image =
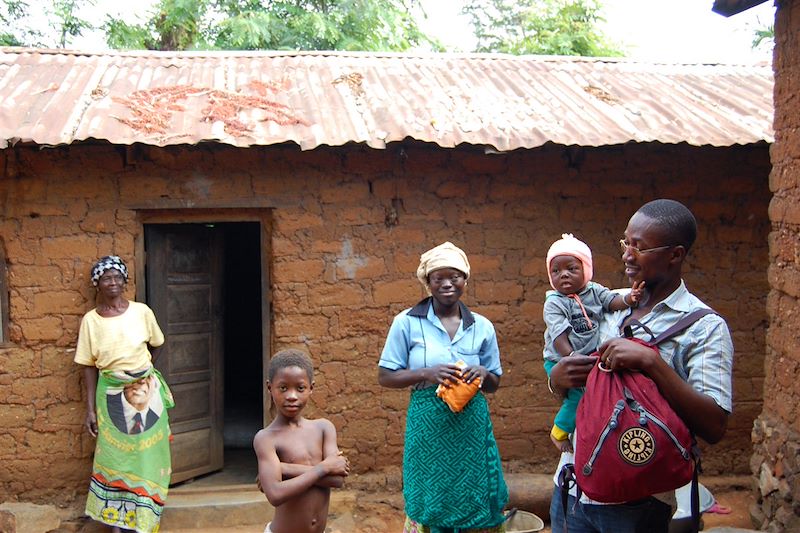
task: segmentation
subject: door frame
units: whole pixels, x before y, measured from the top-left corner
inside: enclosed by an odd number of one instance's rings
[[[261,312],[262,346],[262,402],[264,427],[270,423],[271,396],[267,394],[264,385],[268,375],[268,367],[273,344],[271,331],[272,303],[270,263],[271,262],[272,210],[255,208],[230,208],[208,209],[136,209],[138,229],[134,244],[134,259],[136,288],[135,297],[137,301],[146,302],[147,289],[145,271],[146,260],[144,226],[148,224],[184,224],[258,222],[260,227]]]

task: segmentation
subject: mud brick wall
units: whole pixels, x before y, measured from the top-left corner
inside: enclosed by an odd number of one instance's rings
[[[774,55],[775,82],[774,91],[776,140],[771,153],[773,167],[770,177],[770,187],[774,195],[769,210],[771,229],[769,236],[769,276],[770,290],[767,307],[770,324],[767,337],[763,412],[756,421],[753,431],[754,454],[751,463],[758,504],[751,514],[755,525],[769,531],[800,531],[800,386],[797,381],[800,370],[800,267],[800,107],[800,7],[799,2],[778,2],[775,30],[776,39]]]
[[[382,389],[376,383],[376,365],[392,316],[425,296],[414,275],[420,253],[447,239],[465,249],[474,268],[464,301],[492,320],[497,328],[505,375],[490,402],[499,447],[508,472],[551,473],[558,458],[547,434],[558,404],[547,391],[542,363],[542,305],[548,284],[543,263],[548,246],[564,232],[572,232],[593,246],[596,280],[612,287],[625,284],[617,243],[631,214],[646,200],[671,196],[691,206],[700,223],[699,239],[686,267],[688,287],[728,318],[736,346],[735,409],[725,441],[705,450],[706,473],[746,473],[751,452],[750,431],[762,405],[768,252],[769,157],[767,145],[721,148],[651,144],[598,148],[568,148],[553,146],[490,156],[474,146],[448,150],[420,143],[407,143],[379,151],[360,147],[322,148],[304,153],[291,146],[242,149],[213,145],[161,149],[139,146],[132,149],[88,144],[52,149],[18,145],[0,153],[0,234],[8,262],[10,299],[10,340],[0,350],[0,500],[65,501],[84,495],[94,441],[83,431],[84,404],[79,373],[72,361],[80,316],[94,305],[88,272],[94,258],[113,251],[132,264],[143,227],[136,209],[173,207],[177,214],[194,208],[271,209],[270,256],[272,309],[271,342],[275,349],[301,346],[310,352],[318,368],[311,416],[325,414],[337,425],[341,446],[351,459],[358,479],[397,486],[408,392]],[[140,272],[133,270],[128,295],[133,297]]]

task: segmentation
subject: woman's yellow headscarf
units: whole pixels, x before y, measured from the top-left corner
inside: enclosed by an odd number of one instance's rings
[[[445,268],[454,268],[464,273],[467,280],[470,275],[470,265],[466,255],[461,249],[449,242],[445,242],[421,254],[420,262],[417,272],[417,277],[422,284],[430,294],[428,279],[428,275],[433,271]]]

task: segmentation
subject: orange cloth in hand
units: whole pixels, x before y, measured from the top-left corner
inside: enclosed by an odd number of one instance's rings
[[[481,379],[477,378],[470,383],[468,383],[460,379],[455,383],[451,383],[449,387],[439,384],[436,390],[436,395],[444,401],[452,411],[457,413],[463,410],[469,401],[473,398],[480,388]],[[455,364],[463,370],[467,365],[463,361],[459,361]]]

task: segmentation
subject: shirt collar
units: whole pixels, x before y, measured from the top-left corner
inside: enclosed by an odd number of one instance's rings
[[[661,306],[665,306],[676,311],[683,312],[691,312],[693,309],[690,294],[685,285],[685,283],[681,278],[681,282],[678,288],[666,298],[657,304],[654,309]]]
[[[432,306],[432,297],[427,297],[415,305],[408,313],[409,316],[427,318],[429,306]],[[475,321],[473,314],[463,302],[459,301],[462,323],[462,328],[465,330],[469,328]]]

